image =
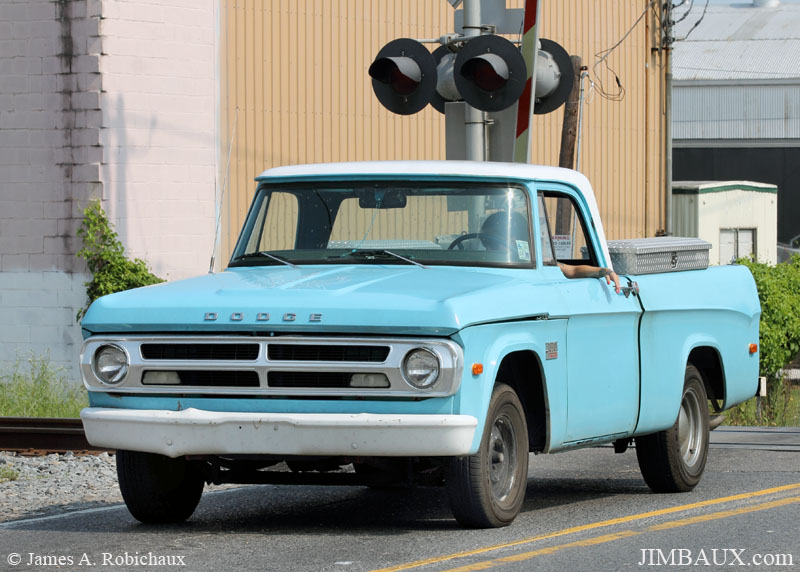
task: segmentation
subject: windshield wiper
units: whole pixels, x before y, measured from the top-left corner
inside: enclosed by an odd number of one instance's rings
[[[265,257],[286,265],[297,269],[297,265],[292,263],[287,259],[281,256],[275,255],[265,251],[258,251],[260,252],[247,253],[239,256],[232,260],[232,262],[237,262],[248,258],[261,257]]]
[[[426,268],[428,267],[418,262],[388,250],[352,250],[341,255],[337,258],[354,257],[370,259],[375,259],[379,257],[393,257],[422,268]]]

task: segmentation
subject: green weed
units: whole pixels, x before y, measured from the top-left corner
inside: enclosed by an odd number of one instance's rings
[[[32,354],[23,364],[19,358],[10,371],[0,373],[0,416],[39,417],[79,417],[80,410],[88,405],[87,393],[82,385],[67,380],[64,369],[52,365],[48,356],[37,356]]]

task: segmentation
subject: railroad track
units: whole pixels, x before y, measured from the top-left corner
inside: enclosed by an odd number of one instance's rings
[[[16,417],[0,417],[0,451],[11,451],[31,455],[41,455],[51,453],[63,453],[69,451],[77,453],[96,453],[108,450],[90,445],[86,439],[81,420],[72,418],[38,418]]]

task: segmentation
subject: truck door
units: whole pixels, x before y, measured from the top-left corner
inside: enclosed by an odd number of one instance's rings
[[[543,263],[552,267],[545,272],[563,295],[565,315],[568,319],[566,344],[568,413],[565,445],[612,435],[628,434],[636,427],[639,405],[639,364],[638,331],[641,307],[636,296],[626,297],[615,292],[613,285],[609,286],[604,278],[566,278],[561,269],[563,265],[610,266],[610,261],[605,260],[594,233],[588,208],[580,195],[566,188],[539,191],[539,218]]]

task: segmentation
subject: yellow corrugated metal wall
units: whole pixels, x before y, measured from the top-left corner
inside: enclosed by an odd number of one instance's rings
[[[230,151],[231,161],[222,213],[221,261],[228,259],[255,188],[253,178],[265,169],[278,165],[349,160],[416,159],[443,159],[445,154],[444,117],[430,107],[415,115],[402,117],[388,112],[375,100],[367,70],[379,48],[396,37],[431,38],[453,31],[453,10],[445,0],[221,0],[220,112],[220,164],[223,171]],[[658,44],[657,16],[653,8],[609,57],[607,63],[618,75],[626,94],[620,102],[602,98],[598,90],[587,86],[580,168],[594,184],[609,238],[650,236],[663,227],[663,71],[661,53],[650,49]],[[615,45],[651,3],[645,0],[549,0],[543,6],[541,35],[561,43],[569,53],[580,55],[591,72],[598,53]],[[563,110],[534,118],[532,162],[557,166]],[[599,75],[609,93],[618,90],[612,74]],[[508,7],[521,7],[524,0],[507,0]]]

